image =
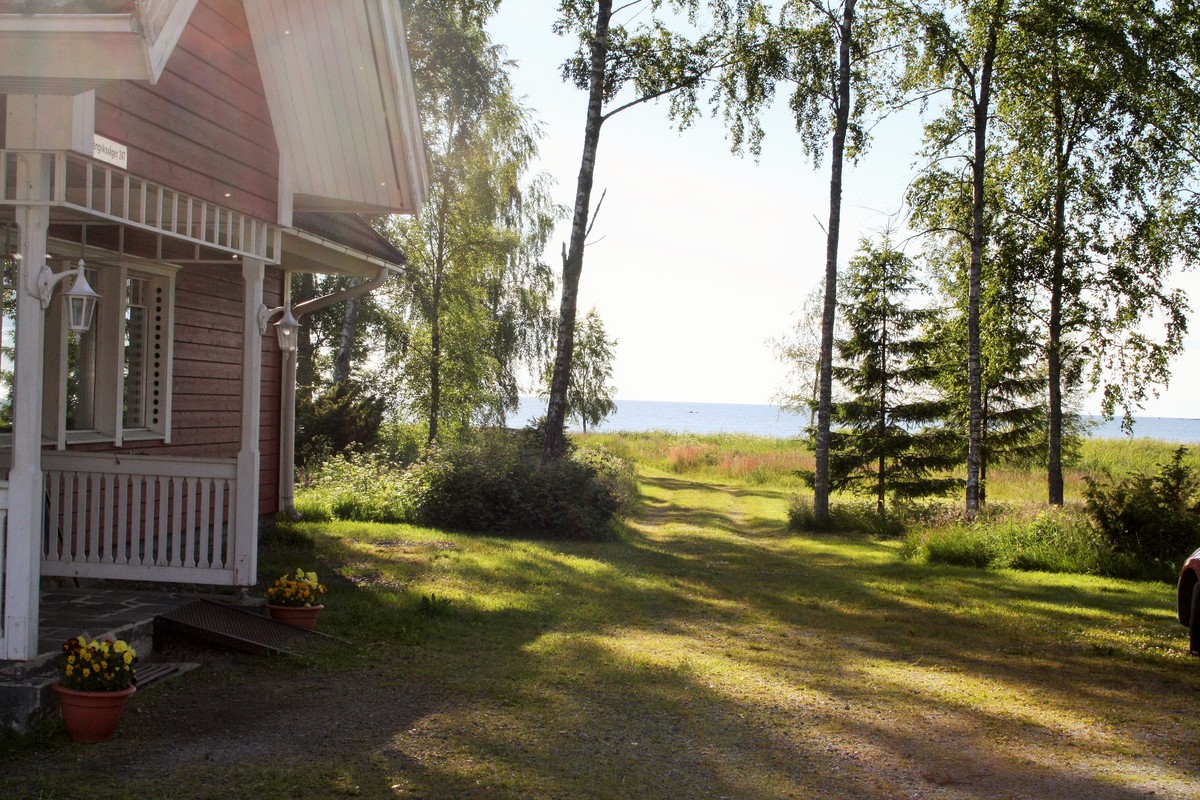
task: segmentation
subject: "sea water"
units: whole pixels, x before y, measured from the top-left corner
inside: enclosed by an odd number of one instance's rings
[[[616,412],[599,425],[589,429],[601,432],[627,431],[632,432],[659,430],[671,432],[700,434],[731,433],[780,438],[800,437],[808,424],[808,416],[792,413],[773,405],[624,400],[618,400]],[[1136,418],[1132,436],[1136,438],[1146,438],[1177,443],[1200,443],[1200,420],[1151,417]],[[520,427],[545,414],[546,401],[536,397],[522,397],[517,412],[508,417],[508,426]],[[1099,417],[1085,417],[1091,426],[1088,435],[1093,438],[1123,438],[1128,435],[1121,428],[1119,420],[1106,421]]]

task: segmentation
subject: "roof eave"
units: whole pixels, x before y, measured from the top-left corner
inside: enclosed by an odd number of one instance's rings
[[[23,94],[78,94],[117,80],[143,80],[154,84],[161,74],[198,0],[150,0],[142,5],[140,14],[128,13],[91,14],[75,13],[34,14],[0,14],[0,93]]]
[[[397,263],[364,253],[356,249],[308,232],[294,228],[283,230],[281,267],[287,271],[343,275],[352,277],[367,278],[375,276],[381,268],[394,273],[402,273],[402,264]]]

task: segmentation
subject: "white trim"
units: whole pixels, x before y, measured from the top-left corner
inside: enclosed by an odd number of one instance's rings
[[[235,585],[251,585],[256,582],[257,562],[257,526],[259,501],[260,427],[263,335],[259,333],[258,321],[259,309],[263,304],[264,262],[254,259],[246,259],[242,266],[244,285],[241,428],[241,444],[237,459],[237,512],[234,526],[237,533],[233,563]]]
[[[114,80],[135,80],[156,83],[172,54],[199,0],[142,0],[136,13],[98,14],[12,14],[0,14],[0,93],[34,93],[75,95]]]
[[[230,259],[220,263],[235,263],[238,258],[259,258],[270,264],[278,263],[282,233],[279,226],[231,209],[141,178],[89,157],[65,150],[9,150],[0,150],[0,205],[45,205],[68,208],[91,217],[120,223],[193,245],[194,259],[163,258],[160,245],[157,259],[179,263],[200,259],[200,249],[204,248],[228,255]],[[36,200],[19,200],[15,190],[8,190],[9,176],[19,162],[41,160],[54,177],[49,192]]]
[[[173,373],[176,266],[146,262],[89,260],[88,269],[96,272],[95,283],[102,297],[93,324],[95,367],[92,382],[93,411],[91,428],[68,429],[67,425],[68,385],[68,334],[61,303],[52,303],[45,317],[45,369],[42,412],[43,440],[62,450],[72,444],[108,442],[119,448],[126,441],[159,440],[170,444]],[[151,382],[156,366],[160,383],[156,423],[144,419],[144,424],[126,429],[124,414],[125,351],[127,304],[127,284],[130,278],[146,279],[151,292],[163,291],[163,308],[148,307],[150,318],[158,317],[159,339],[149,336],[143,357],[146,380]],[[151,412],[152,398],[144,398],[147,416]],[[55,247],[55,259],[62,251]],[[153,347],[161,348],[156,357]]]
[[[366,254],[356,249],[297,228],[285,229],[282,244],[282,254],[288,271],[346,275],[352,277],[373,278],[381,268],[395,274],[403,274],[402,265]]]
[[[43,529],[43,493],[41,463],[41,427],[43,376],[44,315],[40,300],[24,289],[27,277],[43,264],[50,215],[48,206],[19,205],[15,210],[22,259],[18,268],[16,303],[17,334],[14,363],[17,374],[13,395],[13,418],[22,422],[13,426],[12,464],[9,473],[9,518],[19,522],[10,526],[6,544],[4,599],[4,659],[25,660],[37,655],[41,545]],[[49,193],[50,173],[41,159],[18,159],[17,177],[18,191],[29,198],[39,198]]]

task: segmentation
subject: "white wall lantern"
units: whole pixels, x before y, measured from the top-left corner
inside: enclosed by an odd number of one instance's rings
[[[31,279],[28,289],[30,294],[39,300],[43,309],[48,308],[55,286],[60,282],[70,277],[75,277],[71,287],[62,293],[67,308],[68,324],[71,330],[78,333],[86,332],[90,328],[96,304],[101,296],[90,287],[84,275],[85,261],[80,259],[75,270],[67,270],[56,274],[48,264],[50,256],[46,255],[46,261]],[[13,258],[19,261],[23,256],[17,253]]]
[[[298,333],[300,325],[292,313],[290,305],[286,305],[269,309],[264,304],[259,308],[258,320],[260,333],[265,335],[270,318],[282,311],[280,319],[275,323],[277,338],[281,352],[296,352],[298,347]]]
[[[83,271],[84,262],[80,259],[78,273],[70,289],[63,291],[63,298],[67,307],[67,314],[68,326],[73,332],[82,333],[90,329],[97,302],[101,296],[91,288],[87,281]]]
[[[276,332],[281,352],[288,353],[297,352],[299,324],[292,313],[290,307],[285,306],[282,317],[276,324]]]

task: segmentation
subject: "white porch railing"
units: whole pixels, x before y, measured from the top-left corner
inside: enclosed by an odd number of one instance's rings
[[[244,258],[255,258],[278,264],[281,252],[282,228],[234,210],[137,177],[120,169],[70,151],[24,151],[0,149],[0,206],[29,204],[59,206],[82,212],[93,217],[120,223],[198,247],[212,248]],[[18,196],[17,163],[20,158],[41,158],[47,163],[51,177],[51,197],[34,201]],[[202,260],[197,249],[191,259],[176,252],[170,261]]]
[[[236,531],[236,459],[176,459],[108,453],[48,452],[42,452],[46,494],[46,528],[43,544],[42,575],[233,585],[235,579],[236,535],[253,536],[255,531]]]

